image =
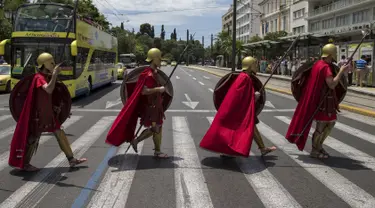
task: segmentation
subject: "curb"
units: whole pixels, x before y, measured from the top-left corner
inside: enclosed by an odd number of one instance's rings
[[[368,110],[359,108],[357,107],[344,104],[339,104],[339,107],[344,110],[345,110],[359,114],[371,117],[375,117],[375,111]],[[189,67],[184,66],[187,68],[189,68],[206,72],[210,74],[212,74],[219,77],[222,77],[226,74],[224,74],[213,72],[212,71],[197,67],[193,66],[187,66]],[[284,90],[266,86],[265,88],[272,91],[278,92],[283,94],[292,95],[292,92],[289,90]]]
[[[375,92],[369,92],[363,91],[352,89],[348,87],[348,89],[347,89],[349,92],[358,93],[358,94],[370,96],[375,97]],[[273,79],[277,80],[288,81],[286,82],[291,82],[292,79],[289,77],[285,77],[273,76]],[[230,72],[232,70],[230,70],[223,68],[219,68],[212,66],[206,66],[209,68]],[[267,77],[267,79],[270,75],[271,74],[257,73],[258,76]]]

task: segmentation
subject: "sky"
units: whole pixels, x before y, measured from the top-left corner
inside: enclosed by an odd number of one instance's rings
[[[134,29],[137,33],[139,30],[139,26],[144,23],[148,23],[155,27],[155,37],[160,37],[161,29],[161,25],[164,25],[164,29],[166,33],[166,39],[170,39],[170,35],[176,27],[177,39],[182,38],[180,39],[186,40],[187,28],[190,34],[195,34],[194,39],[202,41],[202,36],[204,36],[204,41],[205,47],[209,47],[210,43],[211,34],[216,34],[221,31],[221,18],[228,10],[232,1],[233,0],[93,0],[94,4],[97,6],[101,13],[105,15],[108,21],[114,26],[119,26],[123,22],[126,29],[130,30]]]

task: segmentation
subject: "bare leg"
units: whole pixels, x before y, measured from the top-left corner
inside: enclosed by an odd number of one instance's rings
[[[149,128],[144,130],[143,130],[141,134],[129,144],[133,145],[132,146],[135,152],[138,153],[138,151],[137,147],[138,143],[152,136],[153,134],[152,130]]]
[[[322,159],[325,159],[329,157],[329,155],[322,152],[322,141],[324,137],[324,132],[327,124],[326,122],[316,121],[316,128],[312,138],[312,150],[310,154],[311,157]]]
[[[32,172],[40,170],[40,169],[31,165],[30,162],[32,157],[36,152],[38,146],[40,135],[30,135],[28,141],[28,143],[26,149],[24,164],[24,171]]]
[[[155,123],[154,125],[154,129],[153,138],[155,149],[154,156],[158,158],[168,158],[169,156],[161,151],[162,133],[162,126],[157,126]]]

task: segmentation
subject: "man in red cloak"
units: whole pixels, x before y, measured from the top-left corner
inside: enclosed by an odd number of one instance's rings
[[[316,158],[329,158],[329,154],[323,149],[323,143],[330,133],[335,124],[337,117],[337,112],[339,109],[339,105],[335,90],[336,86],[340,83],[340,79],[344,74],[348,67],[347,65],[342,66],[336,76],[335,75],[333,62],[336,62],[337,52],[337,47],[333,44],[326,44],[322,50],[322,59],[315,62],[309,74],[306,78],[305,84],[302,90],[300,98],[295,112],[286,135],[286,139],[296,144],[299,150],[303,151],[311,128],[312,122],[308,123],[312,117],[316,122],[316,129],[312,138],[312,150],[309,156]],[[321,102],[323,102],[315,116],[313,114]],[[302,134],[301,134],[305,126],[308,126]],[[328,91],[328,94],[325,98],[324,96]]]
[[[167,154],[161,152],[162,128],[163,120],[165,117],[162,103],[163,103],[162,93],[165,92],[165,88],[161,85],[156,77],[161,64],[161,52],[158,48],[153,48],[148,51],[146,62],[150,62],[150,66],[144,69],[144,70],[139,77],[133,92],[126,102],[111,128],[107,136],[106,143],[111,145],[118,146],[125,142],[130,142],[135,152],[138,152],[137,147],[138,143],[152,136],[154,141],[155,149],[154,156],[158,158],[168,158]],[[138,118],[139,114],[141,118],[140,124],[147,128],[136,138],[134,138]]]
[[[41,53],[37,59],[37,61],[39,72],[35,74],[32,81],[19,119],[17,123],[15,131],[11,143],[9,160],[8,162],[10,166],[27,171],[37,171],[39,169],[31,165],[30,162],[33,155],[36,152],[40,137],[43,131],[53,132],[58,142],[60,148],[65,154],[71,167],[77,165],[86,161],[86,158],[79,159],[75,159],[68,140],[64,131],[60,128],[61,126],[55,115],[55,111],[59,111],[52,103],[52,94],[54,90],[57,77],[60,71],[60,64],[56,66],[53,56],[48,53]]]
[[[256,103],[261,93],[255,91],[252,79],[254,79],[257,69],[257,60],[254,58],[249,56],[244,58],[242,62],[243,70],[233,82],[223,100],[210,127],[200,143],[200,147],[210,151],[221,153],[223,157],[229,157],[238,156],[249,157],[251,147],[253,138],[254,138],[263,156],[277,149],[274,147],[265,147],[261,135],[256,126],[259,121],[256,115],[255,108]]]

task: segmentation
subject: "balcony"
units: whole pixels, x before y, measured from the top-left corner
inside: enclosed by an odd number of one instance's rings
[[[373,0],[339,0],[339,1],[323,6],[320,7],[310,12],[309,15],[310,18],[320,15],[327,14],[332,12],[336,12],[343,9],[355,6],[361,5],[365,3],[373,2]]]

